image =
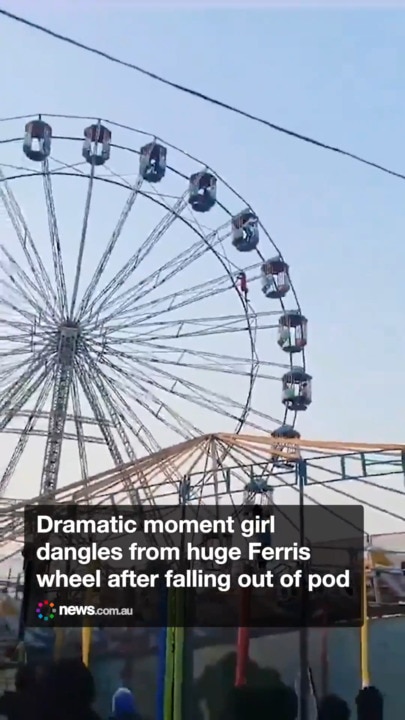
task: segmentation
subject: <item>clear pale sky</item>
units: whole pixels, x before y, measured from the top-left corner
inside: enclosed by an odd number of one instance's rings
[[[313,375],[313,405],[299,420],[299,431],[308,438],[392,442],[403,442],[405,388],[402,376],[402,362],[405,352],[404,295],[405,237],[404,230],[405,182],[275,132],[163,86],[136,73],[70,47],[0,17],[0,56],[2,71],[1,116],[54,112],[106,117],[156,133],[209,163],[251,203],[288,260],[303,311],[309,319],[308,369]],[[2,2],[2,6],[76,38],[284,126],[356,153],[405,173],[404,119],[405,115],[405,12],[400,10],[260,10],[250,9],[150,10],[136,9],[137,3],[56,3]]]

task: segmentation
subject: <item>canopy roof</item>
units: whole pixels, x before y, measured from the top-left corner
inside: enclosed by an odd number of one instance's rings
[[[121,505],[150,503],[161,505],[179,504],[179,492],[186,481],[188,488],[187,502],[214,505],[242,504],[246,499],[243,493],[253,476],[264,478],[270,488],[289,488],[298,501],[296,482],[297,460],[304,458],[307,462],[308,487],[326,482],[354,480],[363,477],[402,474],[405,445],[354,443],[277,438],[268,435],[228,434],[209,434],[189,440],[93,476],[85,482],[81,480],[61,488],[50,495],[21,500],[0,500],[0,561],[8,560],[22,548],[24,525],[24,509],[27,504],[40,505],[57,503],[99,505]],[[308,503],[318,502],[308,495]]]

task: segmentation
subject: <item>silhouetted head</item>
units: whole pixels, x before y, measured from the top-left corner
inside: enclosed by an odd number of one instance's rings
[[[36,682],[36,674],[35,669],[30,665],[23,664],[19,666],[16,673],[15,679],[15,683],[16,691],[19,692],[30,690],[35,686]]]
[[[49,699],[54,705],[55,701],[60,707],[65,709],[76,708],[80,709],[90,707],[94,700],[95,696],[95,685],[93,677],[89,669],[85,666],[81,660],[75,659],[63,659],[53,663],[49,668],[46,674],[46,691]]]
[[[234,688],[228,699],[227,705],[223,714],[223,720],[250,720],[251,717],[273,717],[279,720],[296,720],[298,709],[298,701],[295,691],[282,683],[272,687],[264,686],[257,686]]]
[[[331,694],[324,697],[320,702],[318,720],[349,720],[351,713],[348,704],[340,697],[337,695]]]
[[[383,716],[383,695],[375,686],[369,686],[362,689],[358,694],[356,698],[357,712],[357,716],[359,720],[382,720]]]

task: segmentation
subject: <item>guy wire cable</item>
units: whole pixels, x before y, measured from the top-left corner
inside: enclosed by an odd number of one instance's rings
[[[38,31],[56,39],[103,58],[111,62],[135,71],[174,89],[190,95],[270,128],[284,134],[315,146],[341,155],[395,177],[405,180],[405,174],[400,173],[353,153],[315,139],[300,133],[288,129],[236,107],[198,91],[162,77],[135,64],[120,59],[106,52],[83,43],[65,35],[56,32],[44,26],[0,8],[0,15]]]

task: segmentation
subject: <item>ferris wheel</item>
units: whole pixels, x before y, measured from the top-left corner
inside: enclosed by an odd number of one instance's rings
[[[311,379],[305,364],[307,325],[291,281],[289,266],[251,206],[208,166],[160,139],[110,121],[56,115],[13,119],[13,129],[1,134],[0,219],[2,230],[0,245],[0,445],[4,459],[0,472],[0,494],[52,494],[60,484],[86,478],[109,465],[118,466],[188,439],[216,431],[239,433],[243,427],[269,432],[281,441],[299,437],[295,418],[311,404]]]

